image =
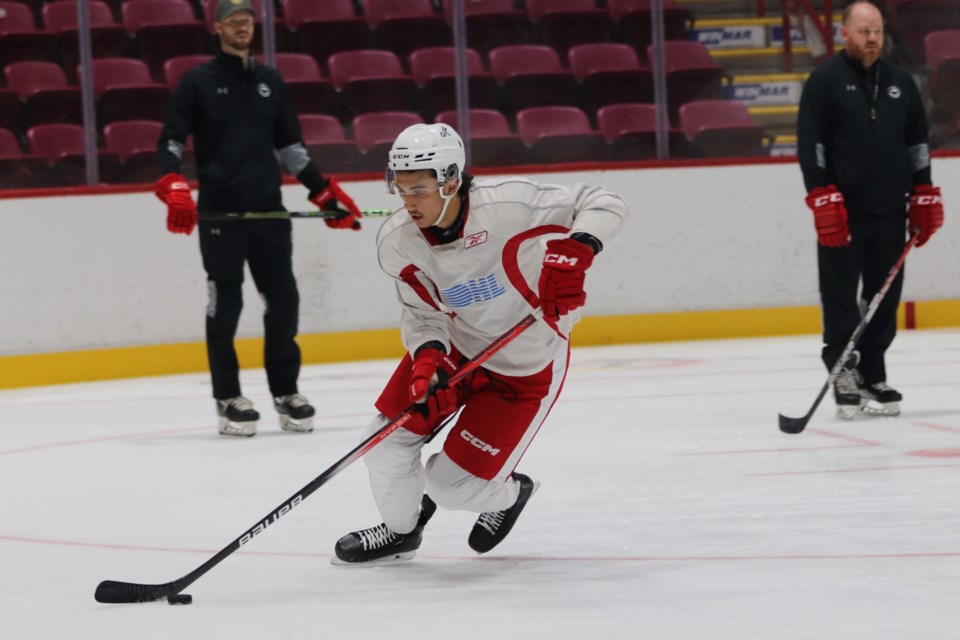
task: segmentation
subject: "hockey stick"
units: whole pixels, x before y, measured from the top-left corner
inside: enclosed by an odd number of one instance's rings
[[[256,212],[239,212],[219,213],[207,215],[202,214],[198,217],[200,222],[213,222],[230,221],[272,219],[311,218],[331,219],[345,215],[343,211],[337,210],[310,210],[308,211],[278,211]],[[392,214],[395,210],[377,209],[360,211],[363,217],[385,217]]]
[[[419,405],[413,403],[398,416],[358,445],[333,465],[310,482],[208,560],[188,574],[171,582],[160,584],[144,584],[106,580],[98,585],[95,592],[95,600],[102,603],[132,603],[156,601],[165,598],[174,603],[178,597],[184,604],[190,601],[187,595],[179,596],[180,592],[285,515],[328,481],[410,420]],[[464,364],[449,380],[447,384],[454,384],[462,380],[534,324],[542,317],[542,312],[538,309],[525,317]]]
[[[829,373],[828,377],[809,411],[802,418],[792,418],[779,413],[779,429],[783,432],[789,434],[798,434],[802,432],[849,358],[861,336],[902,267],[909,252],[915,245],[919,236],[918,232],[914,230],[901,255],[889,272],[886,280],[874,296],[869,305],[863,318],[852,334],[844,350]]]

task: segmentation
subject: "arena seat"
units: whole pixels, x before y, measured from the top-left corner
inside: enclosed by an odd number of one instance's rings
[[[705,157],[739,157],[768,155],[769,141],[762,127],[754,121],[745,105],[737,101],[719,100],[706,100],[686,103],[680,107],[680,125],[685,135],[695,150]]]
[[[597,161],[605,159],[605,146],[603,138],[600,133],[592,129],[586,114],[578,108],[569,106],[542,106],[520,110],[516,115],[517,129],[521,138],[530,149],[531,161],[535,163]]]
[[[455,50],[451,47],[433,47],[416,50],[410,54],[409,63],[413,79],[420,88],[422,99],[422,110],[427,114],[434,114],[456,107],[456,83]],[[472,49],[466,49],[469,103],[471,107],[482,108],[495,108],[498,104],[498,86],[494,75],[484,70],[482,58],[478,52]]]
[[[512,45],[493,49],[489,55],[490,68],[501,87],[502,109],[510,115],[521,109],[536,106],[577,104],[578,98],[578,84],[572,73],[563,67],[558,53],[551,47],[544,45]]]
[[[364,165],[367,170],[374,171],[383,171],[387,163],[387,154],[397,136],[406,128],[415,124],[423,124],[424,120],[418,113],[389,111],[387,112],[369,113],[356,116],[352,122],[353,135],[357,146],[364,155]]]
[[[340,114],[346,119],[358,114],[379,111],[415,111],[419,107],[417,89],[412,77],[403,72],[400,60],[394,52],[382,50],[358,50],[341,52],[331,55],[328,61],[331,81],[340,92]]]
[[[475,166],[501,166],[529,163],[529,150],[518,135],[510,130],[509,123],[502,112],[492,109],[478,109],[468,109],[470,128],[469,142],[471,152],[470,165]],[[449,110],[437,114],[435,122],[447,124],[461,131],[456,110]]]

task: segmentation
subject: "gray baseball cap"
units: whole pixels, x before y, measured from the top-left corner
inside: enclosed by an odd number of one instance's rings
[[[252,4],[252,0],[218,0],[215,10],[215,21],[220,22],[237,12],[242,11],[249,11],[252,15],[257,16]]]

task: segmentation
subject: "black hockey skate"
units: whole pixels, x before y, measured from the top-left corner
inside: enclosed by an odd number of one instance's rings
[[[900,403],[902,396],[898,391],[887,385],[885,381],[871,384],[860,384],[860,391],[864,401],[862,409],[865,414],[884,416],[896,416],[900,414]]]
[[[478,553],[485,553],[491,550],[501,542],[508,534],[516,522],[531,496],[535,493],[539,486],[539,482],[534,481],[526,475],[514,472],[511,477],[520,483],[520,490],[516,502],[510,507],[502,511],[481,513],[468,538],[468,543],[471,548]]]
[[[280,426],[285,431],[306,433],[313,432],[313,418],[315,414],[315,409],[304,396],[296,393],[273,398],[274,405],[279,417]]]
[[[331,559],[331,565],[362,565],[383,564],[396,561],[413,559],[421,544],[424,527],[436,511],[437,505],[425,494],[422,499],[420,516],[414,530],[406,534],[399,534],[392,531],[383,522],[378,526],[345,535],[335,544],[335,558]]]
[[[853,351],[844,366],[838,374],[834,382],[834,392],[837,411],[837,417],[846,420],[852,420],[859,411],[864,401],[864,397],[861,393],[862,378],[857,368],[859,361],[859,352]]]
[[[237,396],[232,398],[216,401],[218,417],[218,430],[221,435],[252,437],[257,433],[257,422],[260,418],[259,413],[255,410],[251,401],[242,396]]]

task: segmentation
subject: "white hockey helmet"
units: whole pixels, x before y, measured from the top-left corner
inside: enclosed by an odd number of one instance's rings
[[[466,160],[463,141],[457,132],[448,124],[412,125],[399,134],[390,149],[386,174],[386,181],[390,193],[394,193],[395,172],[401,171],[434,170],[441,188],[448,180],[455,179],[459,180],[464,170]]]

